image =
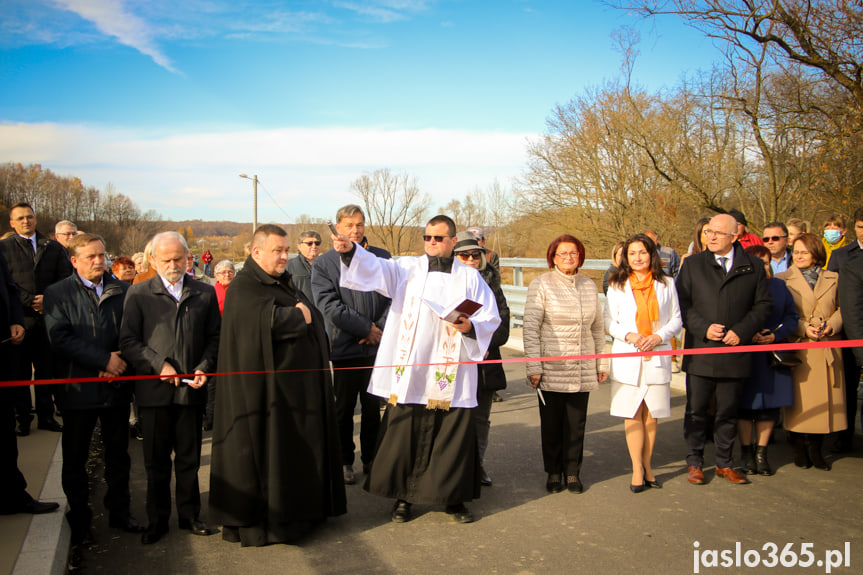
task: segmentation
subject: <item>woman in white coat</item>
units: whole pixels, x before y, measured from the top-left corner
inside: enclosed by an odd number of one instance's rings
[[[610,278],[605,311],[605,329],[614,339],[611,353],[621,353],[670,349],[671,338],[681,329],[682,321],[676,290],[672,278],[664,274],[654,241],[644,234],[636,234],[627,240],[622,251],[623,257],[617,272]],[[648,487],[660,488],[650,464],[657,431],[657,418],[670,417],[671,355],[659,356],[613,357],[611,363],[611,415],[625,418],[625,436],[633,467],[630,490],[638,494]]]

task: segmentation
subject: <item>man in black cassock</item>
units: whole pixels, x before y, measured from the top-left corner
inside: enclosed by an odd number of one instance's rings
[[[346,513],[346,495],[342,476],[324,317],[295,285],[286,270],[289,248],[286,232],[276,225],[262,225],[253,236],[251,254],[227,291],[223,319],[218,370],[221,374],[215,412],[210,489],[210,513],[224,526],[223,538],[249,547],[294,541],[329,516]]]

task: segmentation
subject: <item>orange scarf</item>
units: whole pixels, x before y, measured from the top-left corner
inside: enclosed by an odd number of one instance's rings
[[[653,334],[652,326],[659,321],[659,306],[654,287],[654,283],[652,273],[649,273],[642,282],[639,283],[634,272],[629,276],[629,282],[633,292],[637,306],[636,317],[636,323],[639,334],[646,336]]]

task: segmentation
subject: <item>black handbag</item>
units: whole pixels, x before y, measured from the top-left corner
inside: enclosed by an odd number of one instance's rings
[[[790,368],[800,365],[802,361],[797,354],[795,350],[773,350],[768,353],[768,362],[771,368],[786,367]]]

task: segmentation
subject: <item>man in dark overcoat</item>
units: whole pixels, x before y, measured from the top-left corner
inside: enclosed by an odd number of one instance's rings
[[[0,249],[7,262],[24,311],[25,339],[15,355],[13,366],[15,380],[54,378],[52,356],[43,317],[43,293],[48,286],[70,276],[73,270],[66,251],[61,244],[44,236],[36,230],[37,220],[32,207],[26,203],[17,203],[10,208],[10,225],[15,233],[0,242]],[[62,427],[54,418],[54,409],[62,410],[63,384],[36,385],[34,393],[38,428],[56,432],[62,431]],[[25,387],[16,387],[15,392],[15,406],[18,416],[18,434],[24,436],[29,434],[32,417],[30,410],[32,406],[29,389]]]
[[[296,288],[286,270],[289,248],[286,232],[276,225],[263,225],[254,233],[251,254],[226,293],[219,361],[219,392],[215,413],[209,506],[214,519],[223,525],[223,539],[249,546],[291,542],[328,517],[346,512],[346,496],[342,478],[324,318],[302,291]]]
[[[105,243],[100,236],[84,233],[75,236],[66,246],[76,273],[46,289],[44,298],[46,327],[56,361],[58,376],[73,379],[99,377],[118,377],[128,372],[119,350],[119,333],[127,284],[107,273]],[[130,513],[129,479],[131,462],[128,451],[128,416],[132,393],[131,382],[113,381],[102,382],[92,381],[66,383],[62,452],[63,456],[62,483],[69,505],[66,516],[70,525],[72,546],[92,542],[91,524],[92,514],[89,504],[89,481],[86,465],[89,457],[91,440],[97,421],[101,427],[101,442],[104,449],[106,492],[104,503],[109,512],[109,526],[133,533],[141,533],[143,528]]]
[[[720,214],[711,219],[707,228],[708,249],[686,258],[676,281],[685,330],[685,349],[718,348],[750,344],[754,335],[762,328],[773,307],[763,262],[754,256],[746,254],[737,239],[737,222],[729,214]],[[732,452],[737,432],[737,412],[744,379],[750,375],[751,354],[684,355],[682,368],[686,373],[687,402],[684,423],[684,433],[687,446],[688,481],[694,484],[704,484],[703,456],[711,399],[715,393],[716,407],[714,426],[716,474],[738,484],[748,483],[747,479],[734,469]]]
[[[176,486],[176,504],[180,527],[198,535],[210,535],[218,531],[209,528],[199,517],[201,507],[198,475],[202,437],[203,415],[207,400],[207,373],[213,373],[216,367],[221,319],[214,288],[185,274],[188,247],[183,237],[175,232],[164,232],[154,236],[151,263],[157,270],[157,276],[131,287],[127,293],[120,336],[121,351],[138,375],[155,375],[161,377],[136,381],[135,392],[142,429],[144,458],[147,475],[147,511],[149,524],[142,536],[142,544],[153,544],[167,532],[171,509],[170,487],[173,451]]]
[[[14,411],[15,387],[0,387],[0,515],[23,513],[40,514],[55,511],[60,505],[55,502],[41,502],[34,499],[26,491],[26,480],[17,465],[18,453]],[[15,285],[12,279],[4,257],[0,253],[0,365],[8,365],[25,336],[24,324],[24,316]],[[6,369],[0,369],[0,380],[12,380],[15,374]]]

